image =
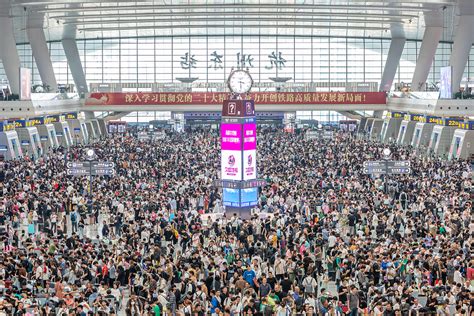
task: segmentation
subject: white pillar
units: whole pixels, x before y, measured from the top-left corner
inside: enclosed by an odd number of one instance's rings
[[[450,64],[452,67],[452,84],[453,92],[458,91],[467,62],[474,38],[474,15],[461,15],[459,19],[459,24],[455,32],[455,37],[452,51],[450,60]]]
[[[425,86],[440,39],[441,41],[443,30],[443,15],[439,12],[431,12],[424,15],[425,17],[425,22],[426,26],[423,39],[412,80],[411,89],[414,91],[421,91],[425,89]]]
[[[84,71],[82,66],[79,53],[75,39],[66,38],[62,40],[62,43],[68,63],[71,73],[75,83],[77,92],[81,95],[87,93],[88,91],[87,83],[85,77]]]
[[[407,38],[392,38],[387,58],[382,77],[380,86],[379,91],[390,91],[399,63],[404,47]]]
[[[44,32],[42,28],[28,28],[27,32],[33,55],[39,72],[42,82],[50,87],[51,91],[54,92],[57,90],[57,83],[54,72]]]
[[[18,53],[16,46],[16,42],[14,37],[13,28],[12,18],[5,16],[0,16],[0,32],[1,36],[0,53],[0,58],[2,61],[4,69],[10,85],[11,91],[14,94],[19,94],[20,90],[20,61]]]

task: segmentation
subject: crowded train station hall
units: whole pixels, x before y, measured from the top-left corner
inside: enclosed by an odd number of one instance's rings
[[[422,316],[474,316],[474,222],[473,215],[474,185],[474,1],[470,0],[237,0],[233,1],[173,0],[0,0],[0,311],[0,316],[85,316],[92,315],[149,316]]]

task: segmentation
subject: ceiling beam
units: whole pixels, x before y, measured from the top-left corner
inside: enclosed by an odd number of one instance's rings
[[[109,5],[101,6],[95,2],[88,6],[84,6],[84,2],[79,8],[63,7],[50,7],[38,11],[47,13],[54,12],[79,11],[79,12],[90,11],[98,12],[103,11],[132,10],[136,11],[141,10],[182,10],[189,11],[199,9],[213,10],[214,13],[216,10],[239,9],[247,11],[254,9],[270,9],[279,12],[286,10],[331,10],[354,11],[382,11],[395,10],[421,12],[433,10],[419,5],[412,6],[406,5],[342,5],[326,4],[308,5],[286,4],[280,4],[276,6],[273,4],[234,4],[228,3],[211,6],[203,4],[169,5]]]
[[[341,13],[339,12],[283,12],[275,12],[263,11],[255,12],[239,12],[235,11],[217,12],[204,11],[200,12],[192,11],[194,12],[144,12],[140,13],[136,12],[132,13],[121,13],[107,14],[106,18],[110,16],[129,17],[166,17],[171,16],[176,17],[183,16],[187,17],[194,16],[226,16],[230,15],[247,16],[306,16],[317,17],[322,16],[345,17],[349,16],[360,17],[380,18],[381,14],[373,14],[354,12]],[[104,18],[104,14],[98,14],[94,12],[93,14],[80,14],[83,12],[78,12],[78,15],[73,18],[78,17],[82,19]],[[390,18],[409,19],[419,18],[419,15],[415,14],[394,14],[388,15]],[[66,19],[70,18],[70,15],[60,15],[48,14],[49,19]]]
[[[245,28],[251,28],[255,29],[262,28],[272,28],[270,29],[281,28],[294,29],[296,28],[309,29],[313,28],[314,29],[322,28],[327,29],[329,25],[296,25],[292,24],[276,25],[232,25],[218,24],[216,25],[205,24],[201,25],[176,25],[172,26],[168,25],[150,25],[146,26],[142,25],[140,26],[138,25],[127,27],[120,25],[115,26],[117,27],[104,27],[78,28],[79,31],[89,32],[90,31],[104,31],[127,30],[159,29],[163,29],[178,28],[182,29],[217,28],[230,28],[234,29]],[[363,27],[349,26],[350,30],[387,30],[387,26],[365,26]],[[339,26],[330,24],[331,29],[340,29],[347,30],[348,26]]]
[[[379,19],[375,20],[339,19],[334,19],[329,17],[325,19],[310,19],[288,18],[280,18],[282,17],[274,18],[250,17],[222,17],[220,18],[216,17],[207,19],[195,18],[190,18],[186,19],[184,18],[178,19],[174,18],[164,19],[123,19],[117,18],[109,20],[81,21],[79,17],[77,21],[68,21],[63,23],[66,25],[77,25],[100,24],[104,25],[122,23],[137,23],[141,24],[146,23],[160,23],[158,24],[167,23],[171,24],[178,23],[192,23],[203,22],[205,27],[207,22],[233,21],[236,22],[250,22],[248,21],[257,22],[261,21],[264,22],[276,22],[275,27],[279,27],[279,22],[288,22],[292,25],[291,23],[312,23],[316,22],[331,23],[372,24],[378,25],[391,23],[395,21],[402,24],[405,22],[398,20]],[[188,25],[186,24],[182,24],[179,26]]]

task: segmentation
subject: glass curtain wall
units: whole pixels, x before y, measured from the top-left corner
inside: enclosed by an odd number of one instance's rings
[[[342,115],[336,111],[297,111],[296,114],[296,118],[300,120],[316,120],[321,123],[324,124],[335,124],[337,123],[341,120],[347,120],[348,118]]]
[[[323,90],[338,90],[349,82],[380,82],[391,39],[320,37],[277,36],[236,36],[230,35],[214,37],[143,37],[88,39],[77,40],[80,56],[88,83],[164,83],[179,82],[179,78],[198,78],[195,82],[223,82],[233,67],[242,66],[249,68],[255,81],[264,82],[271,82],[273,77],[287,77],[292,82],[313,82],[328,83]],[[421,42],[408,40],[406,43],[393,84],[411,82]],[[55,74],[59,84],[74,84],[61,42],[48,42],[49,48]],[[427,81],[435,83],[439,80],[441,67],[448,65],[452,47],[452,43],[439,43]],[[32,85],[40,84],[41,80],[29,44],[17,44],[21,65],[32,69]],[[463,77],[474,78],[474,50],[472,50]],[[6,78],[2,63],[0,63],[0,82]]]

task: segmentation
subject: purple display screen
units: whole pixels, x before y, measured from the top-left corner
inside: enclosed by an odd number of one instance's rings
[[[244,134],[244,150],[255,150],[256,148],[256,123],[246,123],[243,128]]]
[[[221,150],[242,150],[242,124],[226,124],[222,123],[221,126]]]

